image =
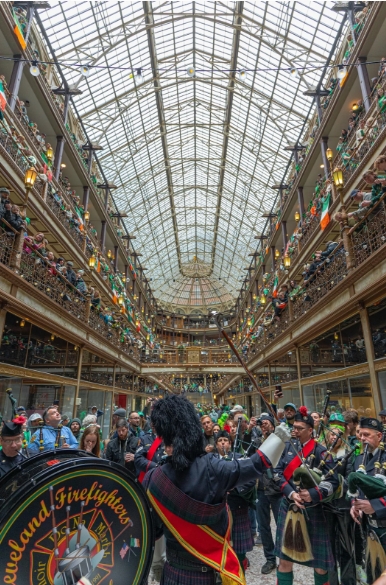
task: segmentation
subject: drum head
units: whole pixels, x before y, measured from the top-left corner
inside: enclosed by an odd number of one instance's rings
[[[0,575],[3,583],[18,585],[81,585],[139,585],[147,580],[154,544],[154,534],[151,513],[146,494],[133,475],[123,467],[108,461],[91,457],[75,456],[68,458],[68,449],[54,452],[46,452],[30,459],[4,477],[0,487],[0,497],[3,501],[0,513]],[[23,477],[23,485],[18,481]]]

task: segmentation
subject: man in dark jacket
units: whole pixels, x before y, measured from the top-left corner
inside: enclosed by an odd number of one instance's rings
[[[4,217],[7,208],[10,209],[11,205],[11,203],[9,199],[10,193],[10,191],[5,187],[1,187],[0,190],[0,219]]]
[[[215,451],[215,439],[213,431],[213,427],[214,425],[209,415],[205,415],[201,417],[201,423],[204,433],[203,435],[204,439],[204,448],[207,453]]]
[[[147,491],[153,508],[158,513],[158,521],[162,521],[166,540],[167,561],[164,568],[163,582],[172,585],[197,582],[198,573],[200,585],[213,585],[216,570],[224,575],[224,565],[226,565],[226,577],[241,582],[245,579],[235,552],[227,546],[230,538],[230,524],[225,499],[227,492],[261,476],[263,469],[270,466],[271,461],[276,463],[284,446],[281,437],[288,438],[287,430],[280,426],[266,444],[265,449],[254,453],[250,458],[226,461],[204,452],[202,428],[193,405],[184,396],[171,395],[155,403],[151,416],[152,423],[158,436],[163,439],[168,456],[164,465],[155,467],[147,473],[142,484]]]
[[[129,432],[129,424],[124,420],[120,420],[117,425],[117,431],[118,437],[109,441],[106,451],[105,458],[125,466],[131,472],[135,473],[134,455],[138,446],[138,438]]]
[[[165,455],[165,447],[162,439],[158,438],[154,431],[152,430],[140,438],[140,445],[136,451],[134,461],[137,474],[140,478],[141,483],[145,473],[159,464]]]
[[[76,286],[76,280],[77,280],[75,271],[73,269],[73,262],[69,261],[66,265],[67,269],[67,280],[74,286]]]
[[[24,218],[20,214],[19,207],[16,205],[12,205],[10,210],[8,209],[9,205],[7,203],[4,218],[15,230],[19,232],[25,226],[25,222]]]

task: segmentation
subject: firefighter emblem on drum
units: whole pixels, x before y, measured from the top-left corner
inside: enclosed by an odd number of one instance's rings
[[[146,497],[138,487],[130,474],[124,479],[103,465],[98,462],[93,470],[69,469],[41,486],[37,486],[11,512],[7,519],[2,519],[0,526],[0,570],[3,584],[11,585],[111,585],[139,585],[147,571],[152,541],[148,528],[152,528]],[[59,462],[50,468],[52,473],[64,465]]]

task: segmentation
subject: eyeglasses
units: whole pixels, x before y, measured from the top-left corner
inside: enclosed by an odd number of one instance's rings
[[[296,432],[301,432],[307,429],[307,427],[299,427],[293,426],[293,430]]]
[[[3,439],[2,437],[2,444],[8,445],[17,444],[22,442],[22,438],[20,436],[19,438],[13,439]]]

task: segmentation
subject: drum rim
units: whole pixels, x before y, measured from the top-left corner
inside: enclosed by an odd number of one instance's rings
[[[2,477],[0,485],[4,482],[5,479],[12,480],[13,475],[18,475],[26,463],[32,461],[36,463],[45,458],[51,453],[53,458],[59,454],[68,454],[72,451],[83,453],[81,457],[67,458],[59,461],[51,467],[41,470],[34,476],[33,481],[27,481],[11,494],[5,507],[4,502],[0,507],[0,531],[8,519],[23,500],[24,500],[37,488],[40,477],[44,482],[49,474],[54,480],[63,472],[63,468],[75,470],[81,464],[88,468],[92,468],[96,458],[101,468],[118,471],[118,476],[136,488],[141,499],[147,521],[148,543],[148,557],[145,561],[139,583],[146,582],[149,574],[152,560],[155,543],[155,526],[152,507],[145,490],[132,472],[117,463],[107,460],[99,458],[87,452],[76,449],[59,449],[40,453],[33,457],[26,459],[19,465]]]

